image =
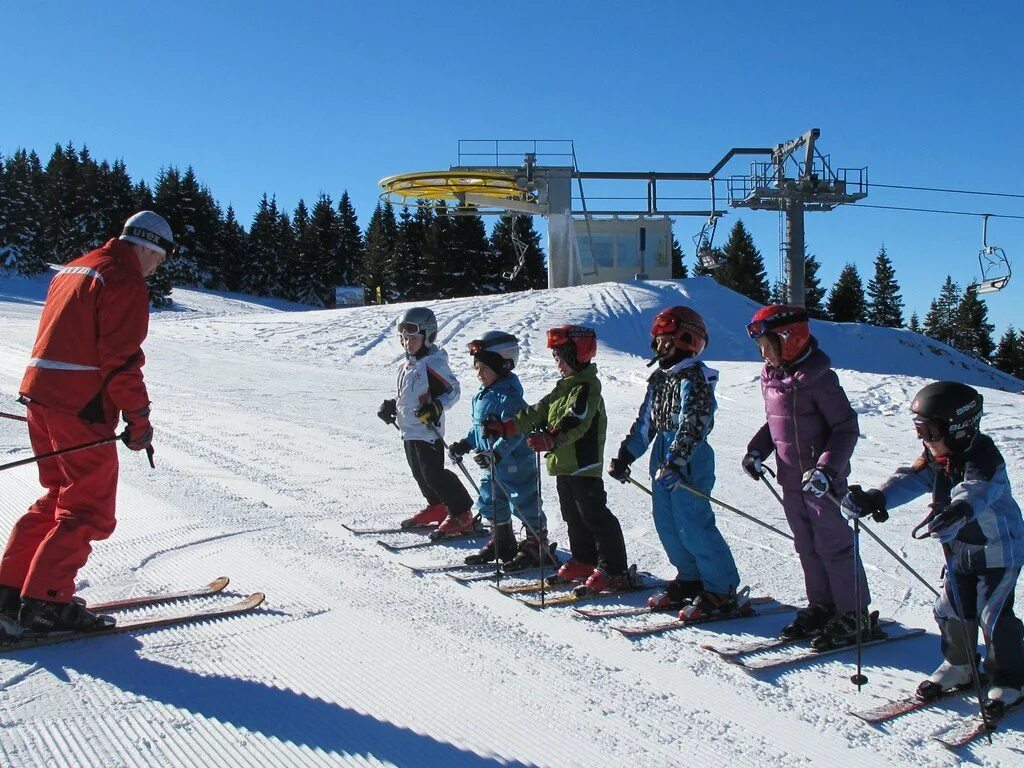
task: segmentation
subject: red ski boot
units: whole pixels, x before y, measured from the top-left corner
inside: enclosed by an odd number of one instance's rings
[[[425,527],[435,523],[440,523],[444,520],[448,513],[447,507],[442,503],[438,503],[429,505],[422,509],[410,518],[404,520],[400,523],[400,527],[407,528]]]
[[[554,585],[586,580],[594,571],[595,565],[572,559],[560,567],[556,574],[547,579],[548,585]]]
[[[441,522],[436,531],[431,533],[431,537],[437,539],[461,536],[468,534],[473,533],[476,528],[476,520],[471,510],[466,510],[465,512],[458,514],[449,513]]]
[[[580,597],[610,591],[629,590],[634,584],[635,568],[631,567],[621,574],[610,574],[602,568],[596,568],[582,586],[577,587],[573,590],[574,594]]]
[[[749,592],[749,587],[745,587],[737,593],[734,589],[727,593],[718,593],[707,591],[702,592],[693,602],[683,608],[679,614],[679,620],[685,622],[695,622],[714,617],[737,616],[749,615],[753,610],[750,605]]]

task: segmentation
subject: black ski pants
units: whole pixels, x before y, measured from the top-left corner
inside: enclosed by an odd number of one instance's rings
[[[974,573],[952,573],[960,602],[958,606],[968,624],[968,634],[974,644],[979,622],[986,647],[984,670],[993,685],[1020,688],[1024,687],[1024,629],[1021,621],[1014,613],[1014,590],[1021,569],[989,569]],[[941,633],[941,647],[944,658],[955,664],[967,664],[969,656],[964,652],[963,629],[953,605],[951,574],[947,573],[944,582],[943,596],[936,602],[934,613]]]
[[[597,565],[611,575],[623,574],[628,566],[627,557],[622,529],[618,520],[607,507],[607,499],[602,478],[598,477],[558,475],[556,479],[561,515],[567,524],[571,552],[574,560]]]
[[[441,503],[446,505],[450,514],[460,514],[470,510],[472,506],[472,499],[456,475],[451,470],[444,468],[444,449],[441,441],[405,440],[404,444],[407,460],[413,475],[424,497],[430,505]]]

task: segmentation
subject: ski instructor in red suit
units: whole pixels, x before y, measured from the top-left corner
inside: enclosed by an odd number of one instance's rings
[[[136,452],[151,446],[150,403],[142,372],[145,359],[141,346],[148,332],[149,296],[146,280],[175,249],[171,228],[164,218],[148,210],[130,216],[120,236],[64,266],[51,280],[31,357],[19,391],[26,405],[30,443],[37,455],[115,435],[121,414],[127,422],[125,443]],[[76,573],[85,565],[95,541],[107,538],[114,531],[118,460],[115,441],[38,462],[40,482],[47,490],[14,525],[0,563],[0,614],[34,632],[95,630],[113,624],[113,618],[94,615],[74,596]]]

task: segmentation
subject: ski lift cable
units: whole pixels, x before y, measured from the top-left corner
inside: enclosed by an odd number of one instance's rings
[[[884,184],[875,182],[871,182],[870,186],[895,189],[900,189],[946,193],[1013,198],[1020,199],[1024,199],[1024,194],[1019,194],[995,192],[954,189],[950,188],[938,188],[915,186]]]
[[[882,209],[904,211],[922,212],[951,215],[973,216],[975,217],[988,216],[992,218],[998,218],[1018,220],[1024,220],[1024,215],[999,214],[935,209],[897,206],[872,205],[859,203],[847,207],[852,209],[863,208]]]

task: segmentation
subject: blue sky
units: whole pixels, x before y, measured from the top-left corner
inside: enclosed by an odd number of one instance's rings
[[[96,158],[123,158],[134,178],[153,179],[161,167],[192,165],[224,206],[230,202],[248,223],[263,192],[273,193],[284,207],[348,189],[364,225],[377,199],[379,178],[395,173],[455,165],[459,138],[572,138],[583,170],[706,171],[732,146],[770,146],[818,126],[821,146],[836,166],[868,166],[871,182],[1021,193],[1024,106],[1015,83],[1024,67],[1019,36],[1024,16],[1021,3],[884,2],[836,3],[577,2],[451,4],[318,2],[186,2],[0,3],[6,70],[0,81],[0,153],[19,147],[35,149],[46,159],[55,143],[87,144]],[[881,244],[893,258],[909,309],[923,314],[947,273],[963,286],[977,277],[981,218],[850,208],[807,216],[807,240],[830,282],[847,261],[857,263],[866,282]],[[986,300],[997,328],[1024,325],[1024,220],[991,219],[989,239],[1021,265],[1009,288]],[[864,203],[1024,215],[1024,199],[970,197],[875,188]],[[718,243],[738,216],[749,226],[774,278],[778,268],[779,220],[773,212],[730,211],[719,227]],[[690,261],[698,219],[679,219],[674,230]],[[726,169],[726,175],[746,172],[742,158]],[[702,194],[703,185],[662,194]]]

